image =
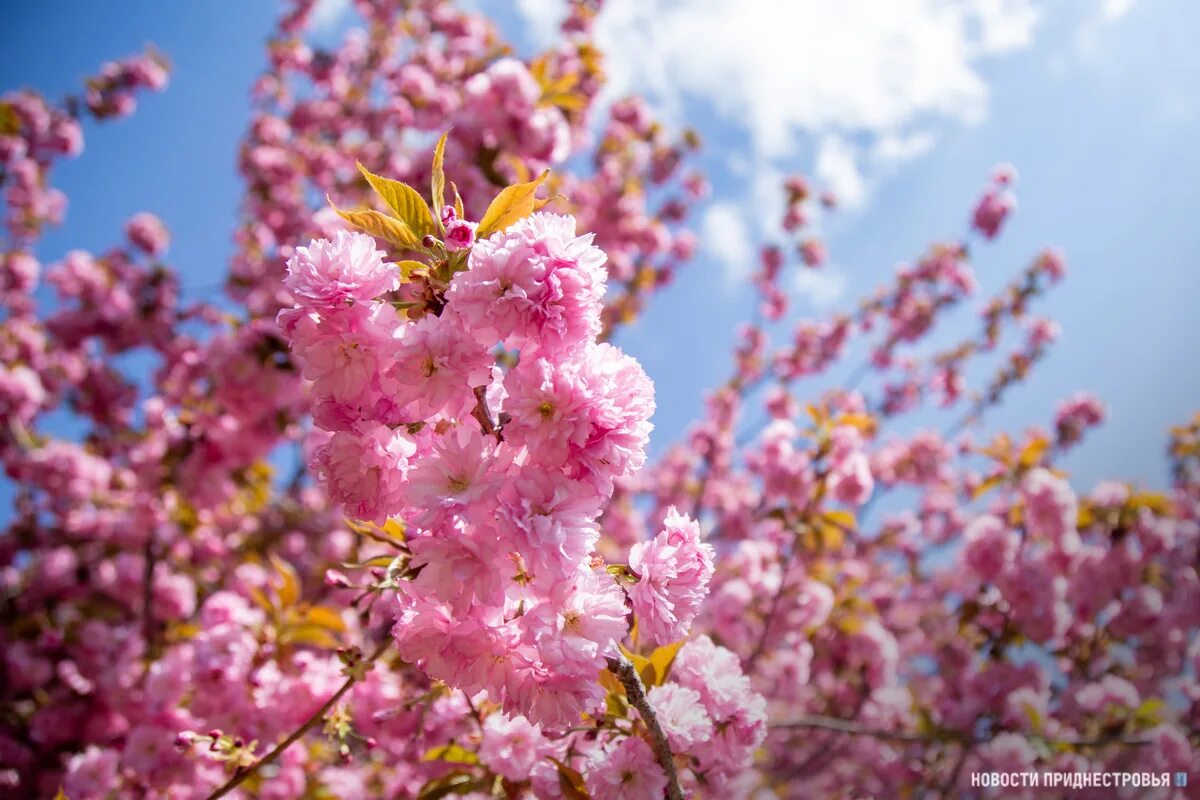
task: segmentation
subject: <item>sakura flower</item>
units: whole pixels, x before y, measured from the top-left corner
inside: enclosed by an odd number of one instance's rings
[[[705,710],[699,692],[676,683],[668,683],[650,688],[647,698],[666,734],[673,753],[690,753],[713,736],[713,725]]]
[[[478,225],[464,220],[455,219],[446,224],[445,241],[446,249],[451,252],[469,248],[474,244]]]
[[[480,760],[495,772],[515,782],[525,780],[531,773],[536,762],[543,758],[550,748],[539,726],[532,724],[524,717],[519,715],[508,718],[501,714],[492,714],[485,720],[479,752]]]
[[[419,524],[430,524],[445,514],[465,510],[475,504],[489,499],[506,469],[507,448],[498,448],[493,438],[484,436],[473,421],[455,427],[436,439],[431,453],[420,459],[409,475],[405,495],[406,503],[414,511],[413,520]]]
[[[472,389],[488,385],[493,359],[485,348],[476,343],[451,315],[436,316],[428,315],[413,323],[402,326],[393,352],[394,362],[387,377],[392,387],[393,400],[398,406],[406,409],[409,421],[425,420],[438,414],[455,417],[468,415],[476,402]]]
[[[384,253],[376,249],[376,243],[369,235],[339,229],[332,239],[312,240],[307,247],[297,247],[287,264],[286,287],[296,301],[305,307],[318,311],[352,303],[366,303],[387,292],[396,289],[399,284],[399,272],[395,265],[384,263]]]
[[[499,341],[523,352],[537,350],[549,355],[570,351],[598,335],[600,328],[599,310],[605,287],[604,252],[592,246],[592,234],[576,237],[574,218],[539,212],[473,246],[468,269],[455,275],[447,296],[450,308],[463,317],[465,326],[486,347]]]
[[[129,239],[137,248],[154,257],[161,257],[166,253],[169,242],[169,235],[165,226],[158,217],[150,213],[143,212],[132,216],[126,225],[125,232]]]
[[[1026,475],[1021,484],[1021,494],[1026,510],[1026,523],[1032,534],[1047,537],[1064,555],[1071,555],[1079,549],[1080,541],[1076,530],[1077,514],[1077,502],[1074,492],[1066,481],[1043,468],[1036,468]]]
[[[700,540],[699,523],[680,513],[673,506],[668,509],[663,529],[652,541],[636,543],[630,551],[629,566],[640,578],[628,591],[639,626],[639,635],[656,644],[666,644],[684,637],[708,591],[708,585],[713,573],[714,548]]]
[[[965,542],[962,557],[965,564],[976,576],[985,581],[992,581],[1012,565],[1019,545],[1019,536],[995,516],[985,514],[974,519],[967,526],[964,532]]]
[[[612,744],[595,754],[588,764],[586,783],[589,794],[594,800],[661,800],[667,785],[667,780],[650,747],[642,738],[631,736]]]
[[[353,431],[339,431],[317,451],[314,466],[332,500],[343,505],[348,515],[360,519],[382,522],[401,508],[403,490],[409,466],[409,459],[417,449],[404,434],[377,423],[363,423]]]

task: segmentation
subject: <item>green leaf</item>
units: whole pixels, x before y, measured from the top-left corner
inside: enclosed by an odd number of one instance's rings
[[[357,211],[345,211],[336,207],[331,201],[331,206],[337,214],[353,226],[377,239],[381,239],[407,249],[416,249],[420,247],[421,238],[404,222],[372,209]]]
[[[440,230],[441,226],[441,210],[445,204],[444,150],[448,134],[446,131],[439,139],[435,147],[432,168],[432,192],[433,212]]]
[[[432,748],[424,753],[421,758],[422,761],[441,761],[459,764],[475,764],[479,762],[477,754],[455,743]]]
[[[404,183],[373,174],[358,162],[358,168],[371,186],[400,220],[408,226],[419,241],[427,234],[433,234],[436,229],[433,217],[426,203],[416,190]]]
[[[480,222],[477,234],[478,238],[485,238],[495,232],[504,230],[532,213],[537,207],[536,191],[549,176],[549,170],[545,170],[533,181],[515,184],[502,190],[491,203]]]

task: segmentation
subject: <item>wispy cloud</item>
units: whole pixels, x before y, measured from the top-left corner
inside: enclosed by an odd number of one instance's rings
[[[830,308],[842,298],[847,286],[847,275],[836,266],[828,264],[819,269],[798,268],[793,274],[792,286],[795,294],[807,300],[818,309]]]
[[[1131,10],[1137,0],[1103,0],[1101,7],[1101,18],[1109,22],[1117,20],[1124,16]]]
[[[898,135],[946,118],[971,121],[983,116],[988,88],[974,67],[982,59],[1029,45],[1038,14],[1032,0],[890,0],[884,4],[874,0],[710,0],[700,3],[671,0],[609,0],[599,20],[596,33],[607,53],[611,92],[641,91],[669,115],[680,115],[686,103],[698,103],[746,133],[753,155],[772,160],[795,155],[804,135]]]
[[[317,0],[313,7],[309,21],[313,30],[319,33],[331,32],[336,29],[343,19],[351,9],[351,0]]]
[[[701,224],[701,237],[706,250],[721,262],[723,275],[729,285],[736,285],[750,277],[755,266],[756,253],[745,218],[738,206],[729,202],[714,202],[705,209]]]

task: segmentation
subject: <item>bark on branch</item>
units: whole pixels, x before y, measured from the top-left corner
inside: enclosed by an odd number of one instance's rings
[[[650,733],[656,758],[667,777],[667,795],[670,800],[683,800],[684,796],[681,788],[672,753],[665,733],[648,701],[640,678],[633,664],[623,655],[607,658],[608,668],[617,678],[623,686],[630,704],[637,709]]]
[[[991,740],[991,736],[976,737],[953,731],[940,730],[928,734],[872,728],[850,720],[820,715],[805,715],[795,719],[770,725],[774,729],[819,729],[875,738],[881,740],[914,743],[938,743],[955,742],[967,745],[981,745]],[[1056,740],[1046,740],[1050,746],[1061,745],[1073,747],[1099,747],[1114,744],[1129,746],[1144,746],[1150,743],[1149,739],[1118,734],[1098,737]],[[1043,737],[1032,736],[1038,740]]]

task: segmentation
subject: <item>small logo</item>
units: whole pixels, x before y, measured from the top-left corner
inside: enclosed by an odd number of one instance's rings
[[[1186,787],[1188,783],[1188,774],[1185,772],[1176,772],[1174,775],[1174,781],[1173,785],[1176,787]]]

